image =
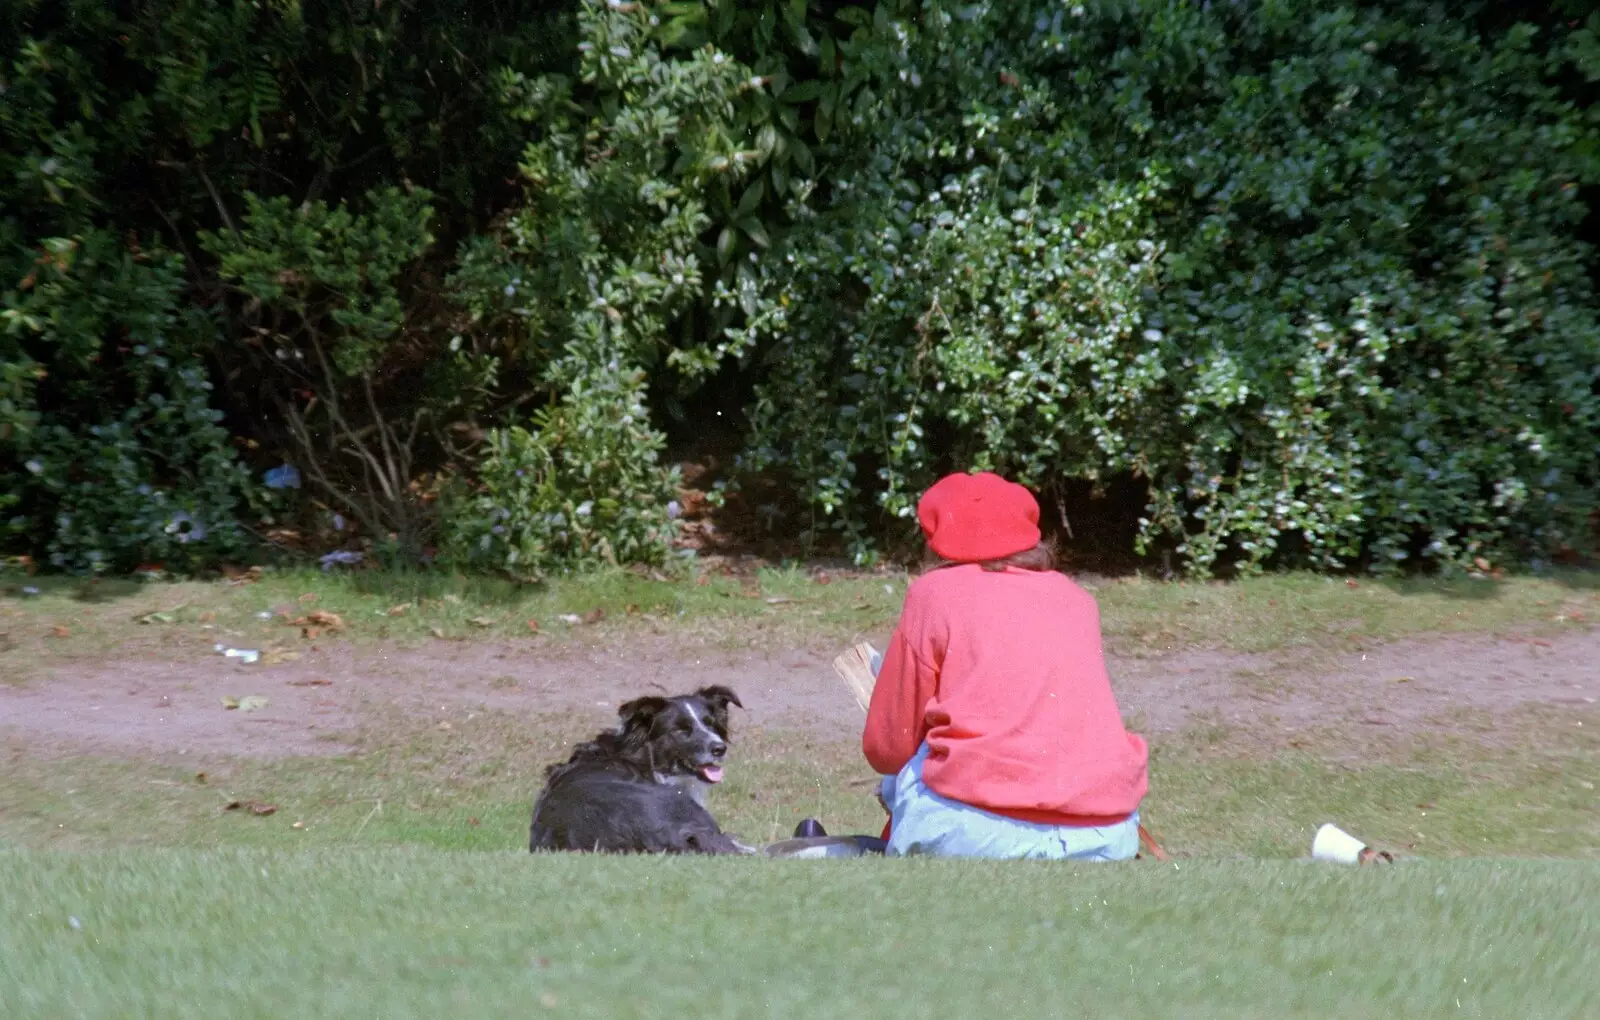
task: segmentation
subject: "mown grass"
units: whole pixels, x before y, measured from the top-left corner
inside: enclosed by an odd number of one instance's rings
[[[581,1017],[1009,1016],[1202,1017],[1438,1016],[1579,1017],[1600,1010],[1600,865],[1550,862],[1426,862],[1360,870],[1293,862],[1185,862],[1112,865],[931,861],[792,862],[542,856],[343,849],[315,851],[122,851],[85,855],[1,853],[0,1012],[17,1017],[400,1017],[550,1015]]]
[[[367,706],[353,753],[274,761],[61,755],[13,733],[0,748],[0,987],[0,1016],[416,1016],[545,1013],[574,1016],[1016,1015],[1193,1016],[1575,1016],[1599,1014],[1600,711],[1528,710],[1479,738],[1470,725],[1386,736],[1301,731],[1289,747],[1245,726],[1199,725],[1155,744],[1145,819],[1177,860],[1095,868],[965,862],[826,862],[630,860],[527,856],[527,817],[541,768],[585,734],[574,719],[461,709],[448,730],[381,704]],[[28,682],[91,660],[207,652],[213,642],[293,650],[308,640],[283,622],[321,609],[342,616],[344,629],[315,639],[407,644],[448,638],[625,644],[639,632],[675,634],[689,649],[714,644],[833,647],[891,625],[907,579],[767,569],[748,576],[653,578],[618,571],[532,590],[440,576],[270,574],[251,585],[42,582],[40,595],[0,597],[0,678]],[[1125,655],[1198,647],[1245,652],[1307,652],[1427,632],[1541,632],[1592,625],[1600,610],[1596,575],[1380,584],[1288,575],[1226,585],[1095,582],[1110,647]],[[833,831],[876,832],[883,821],[855,741],[812,738],[800,729],[740,731],[728,777],[711,802],[726,827],[757,843],[784,837],[802,816],[821,817]],[[1298,861],[1325,820],[1403,855],[1392,869],[1338,869]],[[270,815],[223,809],[233,800],[273,805]],[[599,610],[598,623],[569,625],[559,617]]]
[[[290,652],[308,640],[291,623],[320,610],[338,615],[344,628],[317,634],[317,640],[409,644],[437,640],[530,640],[536,643],[619,642],[639,633],[665,634],[694,647],[840,647],[864,635],[883,635],[895,621],[908,579],[905,574],[824,574],[795,567],[764,567],[741,574],[705,573],[690,567],[671,577],[616,570],[530,587],[487,579],[434,574],[270,572],[255,584],[37,580],[38,596],[21,596],[22,579],[0,584],[0,680],[25,681],[59,668],[118,655],[195,655],[217,643]],[[1430,632],[1540,632],[1593,625],[1600,617],[1600,573],[1569,572],[1543,577],[1357,582],[1300,574],[1275,575],[1230,583],[1151,582],[1135,578],[1090,582],[1101,605],[1107,644],[1117,654],[1158,654],[1192,646],[1239,652],[1310,651]]]
[[[116,846],[378,847],[404,845],[457,850],[511,850],[525,846],[530,807],[544,765],[561,757],[581,732],[569,719],[534,719],[483,711],[445,731],[417,721],[383,720],[355,755],[281,761],[217,760],[189,765],[79,756],[65,759],[13,752],[0,788],[0,844],[79,850]],[[1464,735],[1411,736],[1388,747],[1369,745],[1360,760],[1341,758],[1342,734],[1301,735],[1301,747],[1264,746],[1252,735],[1202,727],[1156,742],[1144,819],[1174,856],[1304,857],[1316,827],[1329,820],[1402,854],[1427,857],[1530,856],[1600,859],[1600,710],[1582,712],[1530,710],[1499,728],[1495,745],[1477,744]],[[802,817],[819,817],[834,831],[877,832],[884,819],[873,796],[874,780],[853,740],[819,739],[799,733],[754,730],[738,734],[727,781],[713,792],[710,806],[723,825],[754,843],[786,838]],[[223,807],[234,800],[272,804],[276,813],[262,817]]]

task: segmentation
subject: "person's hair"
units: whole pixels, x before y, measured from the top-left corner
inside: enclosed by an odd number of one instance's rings
[[[1059,559],[1054,545],[1048,541],[1042,541],[1032,547],[999,559],[975,562],[985,571],[1000,572],[1010,567],[1028,571],[1051,572],[1058,569]],[[972,561],[951,561],[938,556],[930,548],[927,552],[926,570],[940,569],[946,567],[966,565]]]

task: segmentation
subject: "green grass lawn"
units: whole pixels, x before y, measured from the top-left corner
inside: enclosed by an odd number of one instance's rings
[[[316,851],[120,851],[86,855],[0,853],[0,1012],[14,1017],[400,1017],[557,1015],[579,1017],[1327,1017],[1582,1017],[1600,1012],[1600,866],[1557,862],[1414,862],[1361,870],[1299,862],[1186,862],[1088,866],[996,862],[629,859],[343,849]]]
[[[357,753],[345,757],[215,762],[204,777],[170,763],[103,757],[10,756],[0,791],[0,845],[83,851],[117,846],[302,848],[407,846],[449,850],[500,851],[525,847],[532,800],[543,765],[560,758],[582,731],[570,721],[487,712],[444,733],[431,725],[392,721]],[[1300,749],[1263,749],[1230,734],[1198,730],[1156,743],[1143,819],[1176,857],[1303,858],[1317,826],[1329,820],[1402,854],[1433,858],[1502,855],[1600,860],[1600,799],[1595,792],[1600,746],[1600,712],[1588,709],[1576,727],[1571,714],[1529,710],[1498,734],[1507,746],[1487,749],[1461,738],[1408,740],[1369,753],[1360,763],[1341,760],[1316,743]],[[884,817],[872,795],[874,779],[853,738],[822,739],[788,731],[737,734],[727,780],[711,794],[710,807],[723,825],[752,843],[786,838],[803,816],[821,817],[832,831],[879,832]],[[234,800],[272,804],[277,810],[265,818],[223,808]]]
[[[63,751],[12,733],[0,746],[0,1017],[669,1016],[1600,1017],[1600,712],[1591,703],[1527,708],[1478,728],[1299,731],[1291,747],[1244,721],[1196,724],[1154,743],[1144,818],[1176,860],[1101,867],[922,861],[809,862],[531,857],[522,850],[540,770],[593,728],[576,719],[488,709],[455,713],[450,730],[382,702],[365,705],[353,752],[275,760]],[[832,575],[772,567],[742,575],[605,573],[534,589],[437,575],[269,573],[252,585],[39,581],[40,595],[20,596],[18,578],[0,579],[0,680],[48,688],[50,675],[129,656],[195,663],[219,642],[291,653],[309,641],[284,621],[322,609],[345,625],[315,640],[398,647],[442,640],[494,640],[527,655],[583,643],[625,650],[637,635],[668,635],[690,654],[707,646],[833,649],[891,626],[907,583],[904,574]],[[1230,585],[1094,580],[1109,646],[1123,656],[1188,649],[1283,655],[1301,663],[1369,642],[1433,633],[1556,634],[1600,619],[1597,574],[1497,580],[1369,582],[1283,574]],[[710,805],[725,827],[756,843],[782,838],[806,815],[838,831],[877,832],[883,820],[853,734],[817,736],[799,726],[740,729],[728,775]],[[1394,867],[1350,870],[1299,860],[1325,820],[1402,854]],[[272,804],[270,815],[223,809],[231,800]],[[598,614],[598,623],[567,624],[565,614]]]

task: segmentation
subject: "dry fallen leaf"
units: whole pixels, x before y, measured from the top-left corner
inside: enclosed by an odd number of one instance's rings
[[[344,622],[338,614],[331,612],[318,610],[311,613],[307,618],[311,624],[322,626],[331,630],[339,630],[344,628]]]
[[[278,809],[276,805],[254,801],[241,801],[235,800],[225,804],[223,810],[230,811],[243,809],[257,816],[266,816],[275,813]]]
[[[603,608],[598,607],[584,614],[580,618],[581,622],[585,624],[593,624],[603,620],[606,614]]]
[[[450,730],[454,727],[447,721],[441,721],[438,725],[438,729],[446,731]]]
[[[410,610],[412,606],[408,603],[395,605],[387,610],[387,615],[392,617],[402,615]]]
[[[1346,586],[1350,588],[1356,588],[1360,587],[1359,583],[1353,579],[1347,578],[1345,581]]]
[[[297,601],[303,605],[309,605],[315,603],[320,596],[316,593],[306,593],[299,596]]]
[[[208,777],[206,772],[200,771],[195,774],[195,778],[198,783],[205,784]]]
[[[1492,568],[1488,560],[1482,557],[1476,557],[1473,561],[1474,565],[1477,566],[1479,570],[1487,572]]]
[[[273,665],[297,660],[301,658],[300,653],[289,651],[272,649],[263,653],[262,662],[268,665]]]
[[[529,619],[527,622],[527,629],[533,633],[538,633],[540,630],[540,626],[537,620],[533,619]]]
[[[641,611],[639,604],[628,604],[625,608],[625,612],[629,615],[638,615]]]
[[[56,626],[51,629],[53,634],[56,638],[64,638],[68,636],[70,632],[68,628],[63,626]]]
[[[492,626],[497,622],[495,619],[485,616],[470,618],[468,622],[480,628],[487,628]]]
[[[222,705],[225,709],[232,710],[239,708],[240,704],[239,699],[229,696],[225,696],[220,699]]]
[[[291,680],[286,683],[291,686],[327,686],[332,684],[331,680],[319,678]]]

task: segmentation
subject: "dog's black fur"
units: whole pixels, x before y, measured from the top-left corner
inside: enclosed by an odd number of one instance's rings
[[[725,686],[710,686],[680,697],[642,697],[619,707],[620,726],[576,747],[568,761],[547,768],[545,785],[535,802],[530,832],[530,850],[662,853],[754,853],[723,832],[703,804],[704,790],[719,780],[728,745],[728,705],[742,705],[736,694]]]

